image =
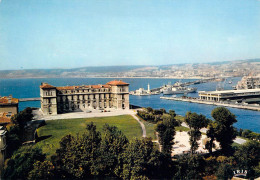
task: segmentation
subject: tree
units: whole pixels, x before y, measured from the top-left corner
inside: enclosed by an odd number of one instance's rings
[[[44,161],[45,159],[45,154],[43,154],[41,149],[36,148],[32,146],[24,146],[22,147],[16,151],[15,151],[13,155],[7,163],[7,167],[4,170],[2,175],[3,179],[27,179],[28,175],[28,174],[33,168],[33,164],[38,161]]]
[[[198,148],[198,142],[196,141],[200,140],[201,136],[200,128],[207,127],[209,120],[203,115],[199,115],[196,113],[187,112],[185,116],[185,121],[189,127],[190,129],[188,133],[190,137],[190,141],[191,149],[192,154],[196,153],[195,152]]]
[[[154,110],[150,107],[148,107],[146,108],[147,112],[152,113],[153,111]]]
[[[55,173],[56,174],[54,165],[50,161],[46,161],[40,162],[42,161],[37,161],[37,162],[33,164],[33,168],[34,167],[32,171],[30,171],[28,178],[30,180],[38,179],[41,180],[49,180],[57,178],[55,177]]]
[[[169,115],[173,118],[177,117],[176,116],[176,114],[174,110],[169,110]]]
[[[215,130],[216,124],[214,123],[210,123],[208,129],[206,133],[207,136],[210,140],[206,142],[206,145],[205,146],[207,150],[208,150],[211,155],[212,153],[212,149],[215,148],[214,139],[215,141]]]
[[[32,108],[27,107],[27,108],[17,114],[13,116],[12,115],[11,121],[12,123],[7,125],[7,157],[10,157],[14,151],[18,149],[22,144],[24,141],[24,134],[25,134],[24,130],[24,126],[25,126],[27,122],[31,121],[33,117],[32,110]]]
[[[249,141],[247,142],[238,148],[239,149],[235,152],[235,156],[238,161],[239,168],[243,169],[248,170],[248,175],[253,178],[254,178],[256,174],[254,170],[254,168],[258,166],[260,158],[260,142],[256,141]]]
[[[231,165],[230,165],[226,163],[221,163],[218,168],[217,172],[216,173],[217,178],[223,180],[221,179],[226,180],[231,179],[233,177],[233,173]]]
[[[77,178],[83,178],[92,177],[98,175],[98,171],[97,160],[100,155],[100,150],[99,152],[101,137],[100,132],[96,131],[96,126],[92,123],[87,125],[87,130],[82,135],[78,135],[75,137],[71,135],[68,135],[62,138],[60,142],[60,148],[56,150],[56,154],[52,158],[53,163],[56,167],[60,173],[61,178],[66,178],[70,179]]]
[[[162,122],[158,122],[155,128],[156,131],[158,132],[159,142],[162,147],[162,152],[167,155],[170,156],[171,156],[172,146],[174,143],[174,137],[176,133],[175,129],[176,123],[175,119],[171,119],[173,118],[169,115],[166,115],[166,114],[161,117],[163,117],[163,121]]]
[[[22,129],[26,124],[26,123],[32,120],[33,116],[32,112],[32,108],[28,107],[27,108],[20,112],[14,116],[12,118],[12,123],[14,124],[18,124]]]
[[[189,155],[180,157],[176,166],[177,170],[174,176],[174,179],[188,179],[186,180],[195,179],[202,179],[205,167],[205,162],[203,158],[200,156],[191,154]]]
[[[162,175],[165,177],[165,174],[162,174],[163,171],[162,167],[166,167],[163,164],[165,159],[164,159],[162,154],[157,150],[155,150],[154,146],[150,138],[145,138],[140,140],[138,139],[133,139],[129,144],[125,151],[122,155],[122,159],[123,163],[121,169],[122,167],[122,171],[119,177],[123,179],[145,179],[158,178]],[[169,170],[167,173],[170,174]],[[169,169],[166,168],[168,171]]]
[[[211,114],[217,124],[215,130],[216,140],[220,143],[221,149],[223,154],[228,155],[230,155],[232,152],[232,146],[233,141],[236,137],[236,131],[234,127],[233,128],[233,123],[237,122],[235,115],[230,112],[229,110],[224,107],[219,107],[212,110]]]
[[[110,126],[106,123],[103,128],[102,138],[100,146],[100,155],[98,159],[98,163],[97,163],[99,174],[102,176],[115,176],[119,174],[120,170],[120,158],[119,160],[120,155],[124,152],[128,144],[128,140],[124,134],[116,127],[114,126]]]
[[[13,152],[17,150],[22,144],[22,137],[20,135],[20,129],[18,125],[13,125],[11,126],[7,126],[6,143],[7,141],[7,154],[6,154],[8,158],[12,156]]]

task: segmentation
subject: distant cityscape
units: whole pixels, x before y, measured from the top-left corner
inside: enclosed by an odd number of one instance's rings
[[[249,60],[245,60],[229,61],[212,63],[180,64],[171,65],[149,66],[117,66],[85,67],[69,69],[39,69],[17,70],[0,70],[0,78],[40,78],[57,77],[55,78],[64,77],[89,77],[87,78],[93,77],[93,78],[97,77],[126,78],[159,78],[192,79],[202,79],[222,77],[230,77],[255,76],[260,74],[260,59],[253,59]]]

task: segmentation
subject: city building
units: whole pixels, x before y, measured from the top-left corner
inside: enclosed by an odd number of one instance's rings
[[[11,96],[0,97],[0,124],[7,124],[11,122],[11,117],[16,114],[18,113],[18,106],[19,100],[15,98],[14,98],[10,95]]]
[[[256,76],[245,76],[241,79],[242,80],[238,82],[236,86],[236,89],[259,89],[260,87],[260,75]]]
[[[243,90],[232,90],[214,91],[199,91],[199,96],[201,100],[214,101],[218,101],[216,102],[227,100],[237,100],[253,98],[260,98],[260,89],[247,89]]]
[[[111,108],[118,109],[129,109],[129,84],[124,82],[120,80],[115,80],[109,82],[104,85],[98,84],[100,85],[92,85],[72,86],[56,87],[51,85],[47,83],[42,83],[40,87],[41,107],[43,114],[48,115],[54,115],[62,113],[70,112],[75,111],[82,111],[94,109],[107,109]]]

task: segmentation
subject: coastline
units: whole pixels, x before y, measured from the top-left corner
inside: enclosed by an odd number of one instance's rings
[[[58,76],[54,77],[56,76],[47,77],[49,76],[30,77],[24,76],[26,77],[0,77],[0,79],[33,79],[50,78],[56,79],[61,78],[93,78],[100,78],[117,79],[201,79],[205,80],[208,79],[212,79],[215,77],[177,77],[179,76],[173,77],[175,76],[167,77],[145,77],[147,76],[139,77],[123,77],[125,76],[119,77],[115,76],[113,77],[109,76],[111,77],[95,76],[88,76],[84,77],[76,76],[70,76],[64,77]],[[238,77],[236,76],[226,76],[222,78]]]

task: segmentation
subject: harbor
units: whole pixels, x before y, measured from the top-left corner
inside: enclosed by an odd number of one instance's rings
[[[144,88],[140,88],[134,91],[130,91],[130,95],[144,96],[155,95],[162,93],[166,95],[173,94],[183,94],[196,92],[197,88],[193,88],[189,87],[186,86],[194,85],[211,82],[221,82],[225,80],[224,78],[212,78],[208,79],[204,79],[192,81],[184,82],[179,81],[172,85],[169,82],[167,85],[163,85],[163,86],[151,89],[149,84],[148,82],[147,89],[146,91]]]
[[[157,95],[145,95],[147,96],[130,95],[130,100],[131,104],[142,107],[151,107],[157,109],[163,108],[168,111],[174,108],[176,114],[184,116],[187,111],[195,112],[199,113],[206,115],[207,118],[212,118],[210,113],[215,106],[208,105],[204,104],[185,102],[181,101],[176,101],[161,99],[159,98],[164,95],[161,93]],[[3,96],[7,96],[11,94],[21,100],[19,104],[19,109],[20,111],[28,107],[33,107],[40,108],[40,100],[35,99],[35,101],[27,101],[32,99],[26,99],[28,98],[35,97],[35,98],[39,97],[39,85],[42,81],[42,79],[33,78],[35,79],[16,79],[18,80],[6,79],[0,80],[0,87],[1,85],[0,94]],[[230,108],[230,111],[235,114],[236,114],[238,121],[235,126],[238,128],[249,129],[256,132],[260,132],[259,130],[260,120],[260,111],[254,111],[243,109],[234,108]],[[179,82],[179,79],[159,79],[130,78],[126,79],[121,79],[128,82],[131,84],[129,91],[133,91],[138,89],[141,87],[147,90],[147,84],[149,83],[151,91],[162,86],[164,84]],[[110,80],[110,78],[66,78],[50,78],[45,80],[48,82],[60,86],[65,84],[69,86],[74,84],[81,85],[85,83],[94,84],[99,83],[103,84]],[[191,87],[196,87],[200,91],[215,91],[219,82],[213,81],[213,82],[197,84]],[[237,84],[237,82],[241,80],[241,77],[235,77],[232,84],[225,83],[225,89],[232,89],[233,85]],[[198,93],[189,93],[188,96],[198,97]],[[190,82],[195,80],[187,79],[183,79],[182,82]],[[14,84],[19,84],[19,86],[14,86]],[[227,79],[227,83],[228,82],[231,78]],[[168,94],[167,97],[171,97]]]

